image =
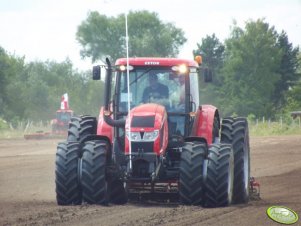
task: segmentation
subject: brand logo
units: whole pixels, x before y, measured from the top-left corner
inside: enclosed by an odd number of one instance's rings
[[[145,62],[145,65],[159,65],[159,62]]]
[[[288,225],[296,223],[298,221],[298,217],[297,213],[290,209],[286,207],[280,206],[271,206],[273,207],[269,207],[266,212],[269,217],[270,218],[276,222],[283,224],[287,224]]]

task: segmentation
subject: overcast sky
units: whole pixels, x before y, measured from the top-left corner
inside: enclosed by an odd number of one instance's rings
[[[69,57],[76,67],[80,69],[88,69],[92,67],[90,59],[82,60],[79,53],[80,47],[75,38],[77,27],[82,21],[86,19],[89,11],[97,11],[108,16],[116,16],[129,10],[147,10],[151,12],[157,12],[161,21],[174,23],[175,26],[184,30],[185,36],[188,40],[186,44],[181,49],[179,57],[192,58],[192,50],[196,48],[196,43],[200,43],[202,38],[213,33],[222,41],[229,36],[230,30],[233,20],[237,21],[238,26],[244,27],[246,21],[262,18],[272,26],[274,26],[279,33],[284,30],[295,47],[299,45],[301,48],[301,0],[187,0],[151,0],[147,1],[141,0],[0,0],[0,46],[10,53],[19,56],[25,56],[26,62],[37,60],[54,60],[60,62]]]

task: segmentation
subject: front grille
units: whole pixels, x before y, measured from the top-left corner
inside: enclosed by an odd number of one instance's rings
[[[131,152],[134,153],[153,153],[154,151],[154,142],[131,142]]]

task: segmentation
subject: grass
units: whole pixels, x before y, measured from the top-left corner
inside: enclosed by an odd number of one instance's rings
[[[276,122],[261,122],[259,123],[249,122],[249,128],[250,136],[262,136],[281,135],[301,135],[301,126],[297,123],[293,123],[289,124]]]
[[[36,133],[37,131],[50,132],[51,130],[50,124],[49,126],[45,126],[41,124],[36,124],[38,125],[33,125],[26,129],[22,126],[18,126],[17,128],[5,129],[0,130],[0,139],[11,139],[24,138],[24,134],[32,133]]]
[[[297,119],[294,123],[286,124],[287,123],[271,122],[249,122],[249,128],[250,136],[262,136],[285,135],[301,135],[301,128]],[[0,130],[0,139],[8,139],[23,138],[25,134],[30,133],[34,133],[38,131],[48,132],[52,131],[50,125],[46,126],[45,126],[41,124],[36,124],[38,125],[33,125],[28,128],[25,131],[24,126],[18,126],[18,128],[14,129],[4,129]]]

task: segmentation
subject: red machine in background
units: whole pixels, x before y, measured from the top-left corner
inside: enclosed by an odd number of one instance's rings
[[[69,123],[73,114],[73,110],[69,109],[69,107],[68,94],[66,93],[62,96],[61,103],[61,107],[56,113],[56,118],[51,120],[52,133],[57,134],[64,133],[65,135],[68,129]]]
[[[56,118],[50,121],[51,127],[52,128],[51,132],[38,131],[34,133],[29,134],[25,134],[24,137],[26,139],[43,139],[56,138],[65,137],[67,134],[68,129],[70,120],[74,113],[73,110],[69,109],[69,105],[68,94],[66,93],[62,96],[61,100],[61,104],[60,109],[56,111]]]

